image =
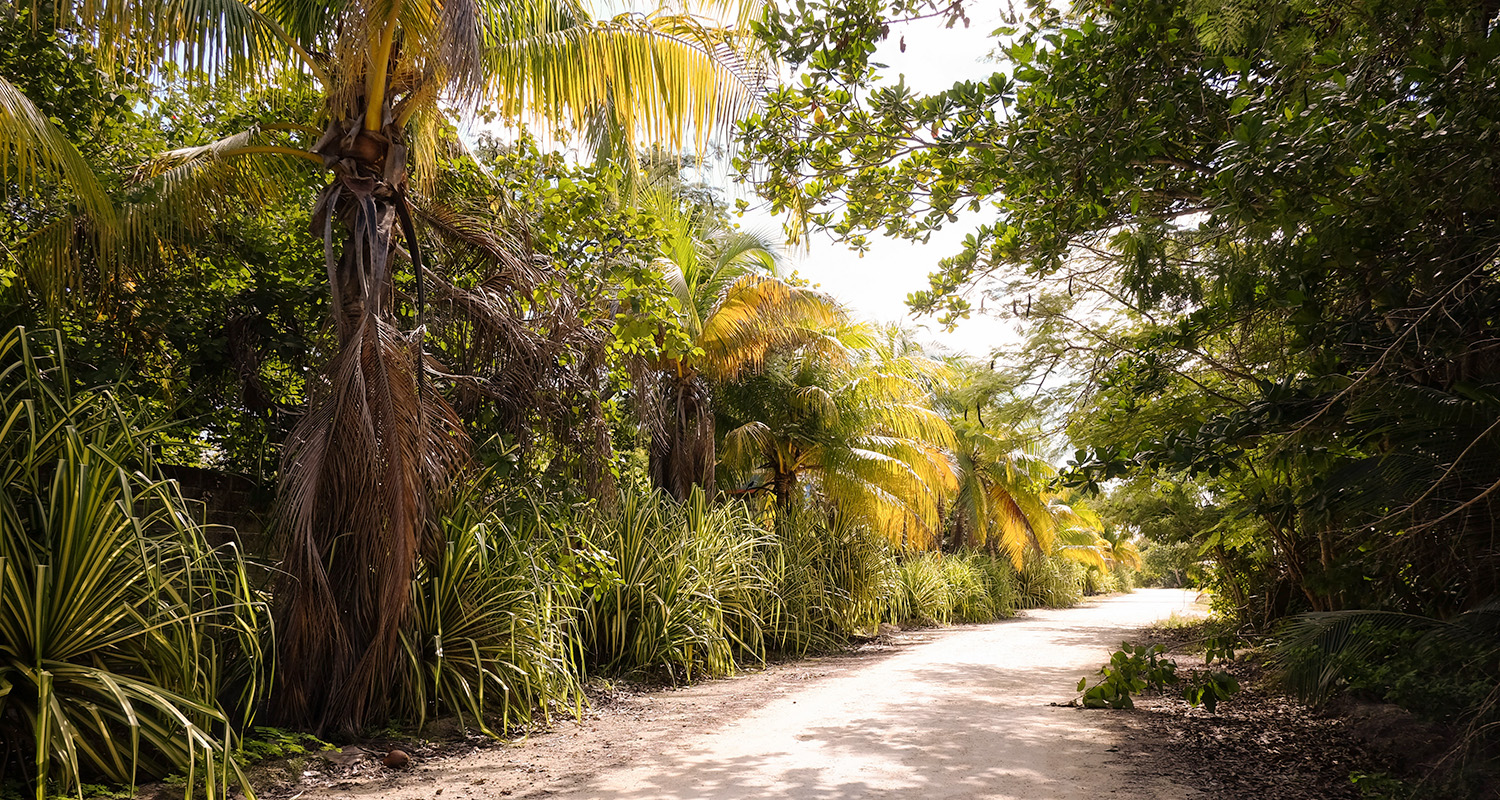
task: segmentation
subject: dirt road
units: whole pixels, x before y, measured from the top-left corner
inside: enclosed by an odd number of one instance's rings
[[[732,680],[631,698],[587,719],[517,745],[484,750],[455,759],[425,763],[398,777],[377,771],[318,795],[337,798],[546,797],[609,800],[794,800],[1040,798],[1064,800],[1109,796],[1188,797],[1194,792],[1148,777],[1130,775],[1115,753],[1117,735],[1101,713],[1047,705],[1072,698],[1079,678],[1094,671],[1128,633],[1177,611],[1191,613],[1193,594],[1175,590],[1143,590],[1065,610],[1033,611],[1008,622],[903,633],[888,651],[803,661]]]

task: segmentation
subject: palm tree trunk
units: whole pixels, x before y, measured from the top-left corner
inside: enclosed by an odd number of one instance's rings
[[[462,425],[442,398],[421,386],[421,332],[400,330],[394,310],[394,229],[399,226],[413,238],[405,195],[405,152],[399,128],[390,124],[378,132],[361,131],[362,114],[351,113],[334,121],[313,151],[323,155],[334,180],[321,192],[314,216],[315,234],[323,236],[339,347],[284,453],[280,508],[283,567],[287,578],[278,615],[279,665],[274,706],[282,723],[350,736],[386,718],[415,568],[423,550],[433,551],[433,505],[465,457]],[[416,241],[407,242],[414,263],[420,263]],[[335,238],[342,238],[342,254],[333,257]]]
[[[772,485],[779,517],[791,512],[797,490],[798,476],[796,472],[779,472],[774,473]]]
[[[650,451],[650,473],[653,484],[663,489],[679,500],[685,500],[690,496],[694,487],[701,487],[710,498],[714,494],[716,454],[709,387],[702,377],[691,371],[681,375],[671,375],[661,390],[666,395],[662,400],[666,411],[661,428],[653,433]]]

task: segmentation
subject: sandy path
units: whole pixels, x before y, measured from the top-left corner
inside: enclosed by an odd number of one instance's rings
[[[919,798],[925,800],[996,798],[1090,799],[1118,792],[1150,797],[1192,796],[1192,791],[1146,777],[1130,777],[1115,753],[1118,740],[1106,714],[1047,705],[1072,698],[1078,679],[1094,670],[1129,632],[1192,606],[1193,594],[1175,590],[1143,590],[1065,610],[1033,611],[1007,622],[904,633],[890,652],[804,661],[741,678],[639,697],[597,716],[518,745],[480,751],[460,758],[421,765],[411,774],[349,782],[321,796],[348,798],[521,797],[639,800]]]

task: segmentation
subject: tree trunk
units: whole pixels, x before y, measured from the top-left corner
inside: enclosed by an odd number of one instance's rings
[[[782,516],[791,512],[797,489],[798,475],[794,472],[778,472],[774,473],[772,486],[776,501],[778,516]]]
[[[687,500],[695,486],[703,489],[706,496],[712,497],[715,489],[716,454],[710,391],[706,382],[697,374],[689,372],[683,375],[671,375],[662,388],[663,421],[659,429],[653,432],[650,455],[650,473],[653,484],[680,500]]]
[[[377,132],[362,130],[363,113],[336,114],[314,151],[322,155],[334,179],[320,194],[313,218],[314,234],[323,237],[339,346],[285,450],[279,508],[284,582],[278,593],[278,668],[273,707],[280,723],[350,736],[386,720],[399,664],[401,631],[407,616],[413,575],[422,552],[435,552],[434,502],[450,484],[467,451],[460,422],[439,395],[423,386],[421,331],[400,331],[394,309],[395,228],[403,229],[415,267],[421,261],[405,196],[406,150],[387,108],[385,128]],[[342,242],[342,252],[335,258],[335,240]]]

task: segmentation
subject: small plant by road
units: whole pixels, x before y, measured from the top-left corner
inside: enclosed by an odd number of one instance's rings
[[[1109,663],[1099,670],[1100,680],[1090,687],[1086,677],[1080,680],[1077,687],[1082,696],[1073,702],[1088,708],[1134,709],[1133,697],[1147,689],[1162,690],[1169,686],[1183,684],[1183,697],[1191,707],[1201,707],[1215,714],[1218,703],[1231,697],[1239,691],[1239,681],[1227,671],[1207,669],[1193,672],[1184,679],[1179,673],[1176,661],[1166,656],[1164,645],[1133,645],[1122,641],[1121,648],[1113,653]],[[1238,641],[1232,637],[1213,637],[1206,642],[1205,667],[1211,666],[1214,661],[1231,661]]]

